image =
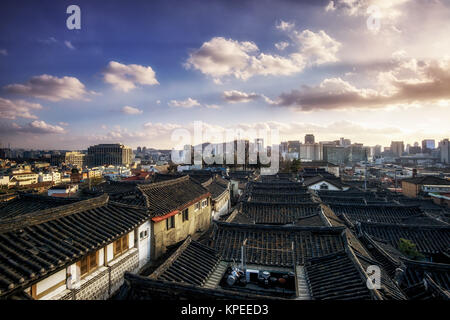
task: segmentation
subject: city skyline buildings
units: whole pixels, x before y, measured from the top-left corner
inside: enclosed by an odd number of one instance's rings
[[[450,5],[444,1],[424,2],[410,1],[380,2],[381,26],[377,32],[367,27],[366,7],[373,1],[348,3],[321,1],[284,1],[261,4],[256,1],[243,1],[238,5],[225,1],[193,1],[185,8],[175,1],[158,2],[135,1],[131,6],[116,2],[78,2],[82,17],[81,30],[68,30],[66,26],[66,4],[46,0],[38,2],[23,0],[28,10],[22,10],[11,1],[4,2],[0,14],[0,26],[4,31],[0,38],[0,131],[2,140],[18,148],[64,149],[79,150],[94,144],[122,142],[133,147],[145,144],[158,148],[170,148],[173,143],[169,137],[175,128],[192,130],[194,122],[200,120],[215,128],[274,128],[280,130],[280,138],[285,141],[301,139],[304,134],[314,133],[317,141],[331,141],[343,136],[366,145],[389,145],[391,141],[420,141],[431,136],[440,141],[450,136],[449,86],[450,62],[442,53],[450,51],[450,41],[447,36],[450,23]],[[245,12],[252,12],[251,20]],[[421,24],[413,23],[420,18]]]

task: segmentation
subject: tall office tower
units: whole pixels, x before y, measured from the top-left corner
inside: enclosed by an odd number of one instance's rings
[[[393,154],[398,157],[402,156],[402,155],[404,151],[404,142],[402,141],[393,141],[392,140],[390,149]]]
[[[313,134],[306,134],[305,137],[305,144],[314,144],[315,142],[315,138]]]
[[[95,145],[88,148],[88,162],[89,166],[112,165],[130,165],[132,158],[132,149],[122,144],[98,144],[100,145]]]
[[[435,140],[433,139],[424,139],[426,140],[422,140],[422,152],[425,153],[431,153],[431,150],[435,149]]]
[[[450,154],[449,139],[445,139],[441,141],[441,162],[447,164],[449,164],[450,162]]]

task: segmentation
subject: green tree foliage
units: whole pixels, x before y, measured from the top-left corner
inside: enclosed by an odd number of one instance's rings
[[[417,250],[417,246],[410,240],[402,238],[400,238],[399,241],[398,247],[399,251],[409,258],[409,259],[416,260],[421,260],[425,257]]]

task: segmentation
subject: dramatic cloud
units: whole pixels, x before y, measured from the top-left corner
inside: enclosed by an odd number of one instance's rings
[[[137,85],[148,85],[150,86],[159,84],[156,78],[155,72],[153,70],[150,66],[143,66],[134,64],[126,65],[115,61],[111,61],[103,73],[104,79],[105,82],[113,85],[114,89],[125,92],[127,92],[137,87]]]
[[[169,106],[174,107],[186,108],[190,108],[201,105],[197,100],[190,98],[188,98],[184,100],[171,100],[168,104]]]
[[[22,100],[16,100],[14,101],[2,98],[0,98],[0,119],[10,119],[12,120],[18,118],[18,117],[32,119],[37,119],[37,117],[31,113],[32,111],[42,109],[41,105],[36,103],[32,103]]]
[[[19,94],[25,96],[44,99],[52,101],[58,101],[66,99],[71,100],[87,100],[86,96],[88,93],[85,88],[84,84],[74,77],[65,76],[61,78],[45,74],[33,77],[24,84],[12,84],[4,87],[5,91],[9,93]]]
[[[129,106],[124,106],[121,110],[121,112],[126,114],[133,115],[142,114],[143,112],[143,111],[137,108]]]
[[[220,37],[216,37],[205,43],[197,50],[191,53],[185,65],[186,68],[192,68],[198,70],[204,74],[213,77],[218,84],[221,77],[230,76],[244,80],[256,75],[288,75],[302,71],[304,64],[301,56],[296,55],[292,55],[287,58],[280,56],[260,53],[258,47],[252,42],[241,42]]]
[[[304,30],[301,32],[294,30],[295,24],[288,22],[282,21],[276,27],[287,34],[291,39],[294,46],[294,52],[288,55],[284,56],[269,54],[261,52],[255,43],[247,41],[238,41],[221,37],[216,37],[206,42],[198,49],[191,52],[184,66],[188,69],[190,68],[198,70],[204,74],[213,78],[215,83],[221,83],[221,78],[226,77],[233,77],[238,79],[245,80],[257,75],[270,76],[286,76],[301,72],[308,65],[312,65],[338,61],[336,55],[340,47],[340,43],[329,36],[322,30],[316,33],[309,30]],[[288,42],[284,41],[275,44],[276,48],[281,51],[291,44]]]
[[[60,126],[56,125],[51,125],[41,120],[35,120],[23,126],[13,122],[7,123],[2,123],[0,127],[0,131],[2,134],[15,136],[14,135],[22,133],[41,134],[61,134],[66,133],[65,129]]]
[[[223,99],[228,102],[231,103],[237,103],[248,102],[253,101],[260,98],[262,96],[261,95],[254,93],[249,93],[241,92],[236,90],[233,90],[229,91],[224,91],[223,94]]]
[[[21,131],[34,133],[41,134],[61,133],[65,133],[65,129],[60,126],[47,124],[46,122],[37,120],[34,120],[26,126],[21,129]]]
[[[340,78],[325,79],[316,87],[305,86],[300,90],[294,90],[289,93],[280,94],[277,104],[281,106],[290,106],[305,111],[321,109],[373,108],[385,107],[400,104],[410,104],[420,102],[436,102],[450,99],[450,59],[446,59],[427,61],[418,61],[414,59],[398,61],[397,67],[387,72],[379,72],[378,77],[378,85],[375,89],[369,88],[361,89]]]
[[[66,40],[67,41],[64,41],[65,46],[70,49],[72,50],[76,49],[75,48],[70,41]]]

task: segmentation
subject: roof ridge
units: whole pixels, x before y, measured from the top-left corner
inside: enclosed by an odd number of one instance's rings
[[[39,224],[49,221],[57,219],[83,211],[85,211],[102,206],[108,203],[110,197],[106,194],[102,194],[101,196],[64,205],[57,207],[45,209],[6,219],[0,221],[0,233],[12,231],[17,229]]]
[[[143,189],[142,191],[149,189],[154,189],[160,187],[168,186],[180,183],[186,181],[190,180],[190,176],[189,175],[185,175],[178,178],[172,179],[171,179],[164,181],[146,184],[141,184],[137,186],[139,189]]]

